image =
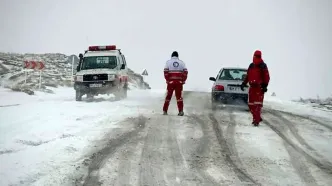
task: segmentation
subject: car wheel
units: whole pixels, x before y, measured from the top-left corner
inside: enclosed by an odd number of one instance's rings
[[[213,111],[217,110],[217,104],[213,101],[215,100],[211,99],[211,108]]]
[[[221,102],[223,104],[228,104],[228,100],[226,99],[222,99]]]
[[[82,91],[76,90],[76,101],[82,101],[82,96],[83,96],[81,92]]]
[[[128,91],[127,87],[124,87],[123,90],[123,98],[127,98],[127,89]]]
[[[87,94],[87,98],[89,99],[93,99],[94,97],[94,95],[92,94]]]
[[[126,98],[127,96],[127,92],[126,88],[119,88],[114,94],[116,100],[120,100]]]

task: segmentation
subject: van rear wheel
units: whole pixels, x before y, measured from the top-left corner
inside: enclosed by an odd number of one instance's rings
[[[124,87],[123,90],[123,98],[127,98],[127,91],[128,91],[127,87]]]
[[[75,94],[76,98],[76,101],[82,101],[82,96],[83,96],[81,92],[82,91],[76,90],[76,96]]]

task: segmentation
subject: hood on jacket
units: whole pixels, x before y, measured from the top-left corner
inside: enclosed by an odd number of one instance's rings
[[[256,50],[254,53],[253,58],[253,62],[254,64],[258,64],[262,62],[263,62],[262,56],[262,52],[260,50]]]

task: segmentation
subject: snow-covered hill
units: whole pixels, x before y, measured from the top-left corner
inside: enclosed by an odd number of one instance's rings
[[[23,91],[32,94],[34,89],[35,90],[39,88],[39,71],[34,71],[32,70],[27,73],[27,80],[25,84],[25,73],[23,70],[23,60],[36,60],[45,62],[46,66],[42,73],[42,90],[51,92],[47,87],[72,86],[72,60],[74,60],[74,67],[76,67],[79,59],[76,55],[72,55],[68,56],[63,54],[57,53],[35,54],[2,53],[0,53],[0,83],[2,87],[7,88],[18,91]],[[143,81],[143,77],[140,75],[129,69],[129,77],[130,81],[129,88],[150,89],[149,84]],[[76,68],[74,68],[74,73],[76,72]],[[130,68],[130,62],[129,65]]]

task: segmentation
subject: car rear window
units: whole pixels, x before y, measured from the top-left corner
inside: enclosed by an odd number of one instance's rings
[[[239,69],[223,69],[223,70],[220,76],[219,75],[219,80],[236,80],[243,81],[247,74],[247,70]]]

